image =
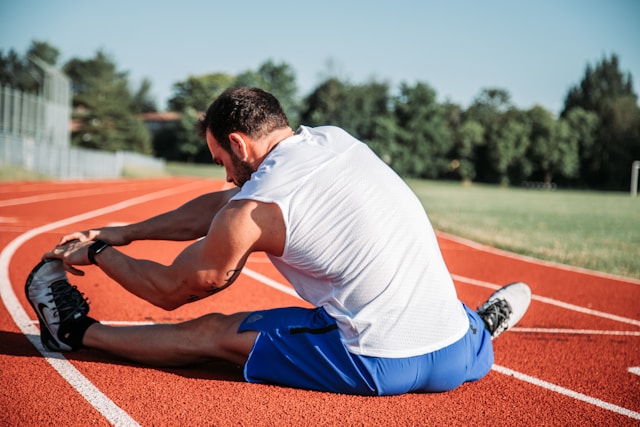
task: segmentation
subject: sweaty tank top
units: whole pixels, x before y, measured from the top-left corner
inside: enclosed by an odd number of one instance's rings
[[[233,200],[247,199],[276,204],[281,210],[286,230],[286,242],[282,257],[269,256],[273,263],[303,299],[316,306],[321,306],[336,320],[344,343],[352,353],[376,357],[410,357],[438,350],[460,339],[468,329],[468,320],[440,252],[433,229],[419,200],[403,181],[364,144],[337,127],[326,126],[314,128],[302,127],[291,137],[279,143],[269,154]]]

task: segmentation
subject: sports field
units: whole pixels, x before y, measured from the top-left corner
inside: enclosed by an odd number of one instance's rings
[[[422,201],[435,227],[439,230],[448,232],[496,247],[542,259],[640,279],[640,259],[638,249],[640,245],[640,197],[632,197],[627,193],[561,190],[555,191],[506,188],[484,184],[465,186],[455,183],[413,180],[409,182]]]
[[[240,368],[220,362],[180,369],[159,369],[140,366],[91,350],[65,354],[45,352],[40,344],[36,318],[23,294],[25,279],[43,252],[53,246],[63,233],[107,224],[132,222],[165,211],[204,192],[222,188],[223,181],[200,178],[170,178],[85,182],[29,182],[0,184],[0,330],[0,425],[282,425],[599,425],[638,426],[640,415],[640,280],[576,269],[517,256],[444,233],[438,236],[461,300],[475,308],[497,287],[516,280],[527,282],[533,290],[532,305],[518,327],[495,340],[496,363],[487,377],[448,393],[408,395],[378,398],[346,396],[243,383]],[[92,316],[115,325],[182,321],[213,311],[226,312],[305,304],[260,253],[252,256],[238,281],[223,293],[167,313],[129,295],[93,266],[85,267],[86,276],[70,280],[90,298]],[[449,194],[446,184],[422,187],[412,184],[438,227],[450,231],[444,221],[473,221],[464,204],[484,206],[483,196],[470,203],[468,194],[454,207],[438,203]],[[137,242],[123,249],[132,255],[169,263],[186,243]],[[505,204],[520,207],[519,190],[510,190]],[[519,218],[515,213],[535,209],[523,206],[506,217]],[[485,225],[487,235],[502,233]]]

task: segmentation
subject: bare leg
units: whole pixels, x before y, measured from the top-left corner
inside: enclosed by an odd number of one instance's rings
[[[83,344],[87,347],[101,350],[141,363],[158,366],[179,366],[208,361],[219,358],[243,365],[246,361],[259,332],[251,331],[236,333],[241,321],[250,313],[237,313],[232,315],[210,314],[186,322],[174,324],[122,327],[113,327],[96,323],[88,328],[83,339]]]

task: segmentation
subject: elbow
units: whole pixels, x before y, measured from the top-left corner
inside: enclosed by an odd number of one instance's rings
[[[183,305],[170,300],[158,300],[154,301],[150,301],[153,305],[162,309],[166,311],[171,311],[175,310],[181,306]]]
[[[160,308],[166,311],[173,311],[182,306],[184,304],[179,304],[174,302],[168,301],[162,301],[164,302],[155,303],[153,304]]]
[[[166,311],[171,311],[175,310],[185,304],[188,301],[179,301],[174,293],[156,293],[156,298],[150,301],[149,302],[155,306],[160,308]]]

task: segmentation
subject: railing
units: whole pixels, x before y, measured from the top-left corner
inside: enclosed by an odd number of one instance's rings
[[[122,176],[123,169],[127,166],[163,170],[166,161],[137,153],[121,151],[115,153],[74,147],[70,147],[70,139],[69,124],[71,115],[68,97],[60,96],[46,98],[42,96],[24,93],[18,90],[0,86],[0,165],[10,165],[22,167],[54,178],[67,179],[94,178],[113,178]]]
[[[0,164],[15,165],[49,176],[62,179],[103,178],[114,178],[121,177],[125,167],[136,167],[160,170],[165,170],[165,160],[155,158],[137,153],[124,151],[110,152],[74,147],[61,147],[38,143],[34,138],[14,136],[0,132]]]

